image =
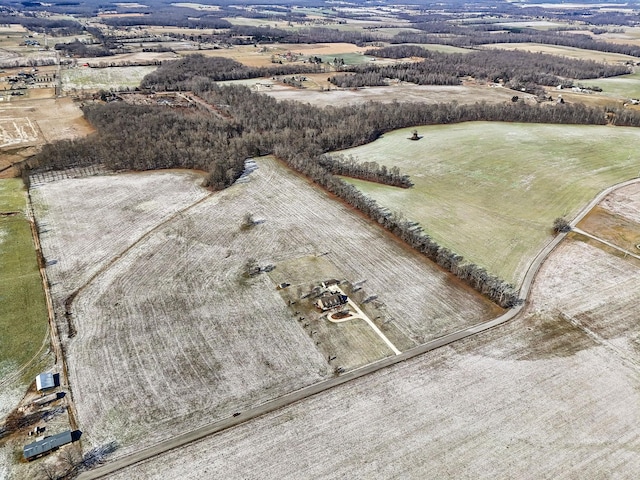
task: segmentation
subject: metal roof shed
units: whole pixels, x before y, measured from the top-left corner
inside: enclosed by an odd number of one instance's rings
[[[47,437],[42,440],[34,442],[24,446],[23,451],[25,459],[30,460],[47,453],[55,449],[72,442],[73,440],[71,431],[68,431]]]
[[[49,389],[55,387],[55,383],[53,373],[42,373],[36,376],[36,387],[38,391]]]

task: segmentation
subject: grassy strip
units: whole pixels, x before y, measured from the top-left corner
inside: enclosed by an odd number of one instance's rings
[[[0,380],[17,367],[21,366],[33,358],[40,348],[48,328],[46,304],[36,255],[33,244],[30,225],[24,214],[26,203],[21,181],[13,179],[0,181],[0,226],[0,333]]]

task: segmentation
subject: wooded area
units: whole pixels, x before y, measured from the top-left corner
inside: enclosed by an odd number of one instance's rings
[[[453,85],[460,84],[463,77],[471,77],[477,80],[493,82],[499,82],[512,89],[532,93],[541,93],[541,86],[555,86],[572,87],[575,79],[610,77],[630,73],[630,68],[622,65],[610,65],[590,60],[581,60],[539,53],[503,50],[491,50],[475,51],[464,54],[429,51],[418,46],[403,45],[369,50],[364,54],[397,59],[412,57],[425,58],[420,62],[410,62],[393,65],[368,64],[351,66],[343,69],[356,75],[335,75],[330,82],[342,87],[354,87],[384,85],[388,83],[387,78],[424,85]]]

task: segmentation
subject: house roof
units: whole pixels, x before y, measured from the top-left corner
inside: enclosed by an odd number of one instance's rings
[[[47,437],[42,440],[34,442],[24,446],[23,451],[25,459],[30,459],[64,445],[72,442],[72,431],[66,431],[61,433]]]
[[[321,297],[318,301],[318,306],[323,309],[328,309],[336,307],[347,303],[348,298],[346,295],[338,294],[334,294],[329,296]]]

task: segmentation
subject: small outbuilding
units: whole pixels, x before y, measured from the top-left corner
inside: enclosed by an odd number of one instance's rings
[[[337,293],[335,294],[324,296],[318,299],[315,305],[323,311],[323,312],[344,305],[348,303],[348,297],[345,295]]]
[[[31,460],[43,455],[45,455],[54,450],[73,441],[72,432],[70,431],[66,431],[58,434],[46,437],[43,439],[26,445],[23,449],[23,455],[26,460]]]
[[[36,376],[36,387],[37,391],[41,391],[50,389],[55,387],[55,381],[53,373],[42,373]]]

